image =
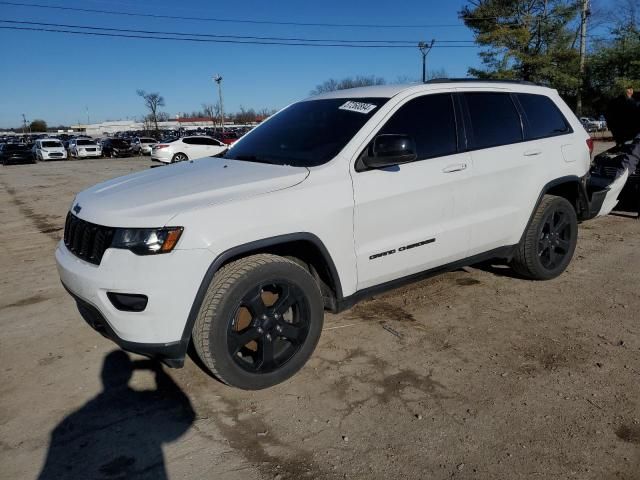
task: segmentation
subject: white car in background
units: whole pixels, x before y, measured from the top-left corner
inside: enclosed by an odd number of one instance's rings
[[[60,140],[53,138],[45,138],[43,139],[36,140],[33,150],[34,157],[38,160],[42,161],[49,160],[62,160],[67,159],[67,152],[64,146]]]
[[[177,139],[162,142],[157,144],[152,147],[151,156],[151,160],[165,163],[173,163],[216,155],[226,150],[229,147],[220,141],[208,136],[188,136]]]
[[[94,140],[87,138],[74,138],[69,141],[69,156],[77,158],[98,157],[102,157],[102,150],[101,146],[97,144]]]
[[[136,153],[140,153],[144,155],[150,155],[152,151],[153,146],[159,142],[155,139],[150,137],[137,137],[131,142],[132,150]]]

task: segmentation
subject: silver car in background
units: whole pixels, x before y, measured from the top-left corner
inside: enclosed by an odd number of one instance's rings
[[[135,137],[131,143],[132,150],[135,153],[146,155],[151,155],[152,149],[153,146],[159,142],[155,139],[150,137]]]

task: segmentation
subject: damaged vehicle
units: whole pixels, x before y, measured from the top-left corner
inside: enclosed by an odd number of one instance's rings
[[[596,156],[593,161],[589,183],[591,189],[595,191],[599,189],[608,190],[612,189],[616,190],[624,182],[617,198],[618,202],[617,206],[620,210],[637,213],[640,220],[640,165],[637,166],[634,171],[617,178],[622,165],[623,157],[628,154],[629,149],[629,145],[618,145]],[[617,207],[615,202],[611,207],[605,206],[605,210],[610,210]],[[614,195],[611,195],[609,201],[614,202]]]
[[[526,83],[465,80],[348,89],[322,94],[285,107],[217,156],[184,161],[106,181],[77,194],[67,215],[64,235],[55,252],[60,279],[76,301],[81,315],[93,328],[126,350],[156,358],[173,367],[182,367],[190,342],[205,366],[224,383],[243,389],[261,389],[280,383],[299,371],[311,356],[320,338],[325,310],[339,312],[372,295],[435,274],[492,259],[508,262],[520,276],[533,280],[549,280],[565,272],[576,248],[579,222],[608,213],[622,188],[618,183],[595,185],[589,179],[593,141],[555,90]]]

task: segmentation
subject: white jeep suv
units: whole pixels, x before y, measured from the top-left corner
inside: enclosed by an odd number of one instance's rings
[[[448,81],[409,86],[380,86],[331,92],[290,105],[242,138],[223,155],[141,172],[104,182],[79,193],[73,202],[56,256],[60,277],[87,322],[126,350],[157,358],[174,367],[182,366],[188,344],[192,342],[203,363],[222,381],[243,389],[262,389],[285,380],[301,368],[313,353],[323,326],[323,310],[340,311],[373,294],[428,275],[495,258],[508,261],[523,278],[543,280],[559,276],[568,265],[576,247],[578,222],[607,212],[620,185],[597,191],[588,184],[591,139],[555,90],[519,83],[467,81]]]

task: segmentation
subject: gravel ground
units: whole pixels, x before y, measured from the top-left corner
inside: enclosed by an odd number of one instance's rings
[[[327,314],[322,339],[309,364],[288,382],[265,391],[244,392],[221,385],[188,359],[183,370],[169,370],[132,355],[117,354],[115,346],[85,325],[58,279],[52,252],[62,233],[65,214],[76,192],[99,181],[149,167],[148,158],[71,161],[0,168],[0,245],[0,363],[0,478],[134,478],[298,479],[302,478],[521,479],[640,479],[640,222],[623,213],[582,224],[577,252],[567,272],[552,282],[531,282],[515,278],[506,267],[488,265],[466,268],[381,295],[339,315]]]

